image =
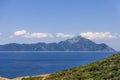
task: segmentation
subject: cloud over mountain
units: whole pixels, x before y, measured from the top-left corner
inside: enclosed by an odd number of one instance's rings
[[[15,36],[19,36],[24,35],[28,32],[25,30],[21,30],[19,31],[15,31],[14,34]]]
[[[71,38],[75,36],[77,36],[77,34],[71,34],[61,33],[63,32],[59,33],[54,33],[56,34],[49,33],[35,32],[30,32],[26,30],[22,29],[24,30],[21,30],[15,31],[13,35],[9,37],[16,37],[31,38],[54,38],[52,37],[57,38]],[[80,33],[80,36],[84,37],[88,39],[95,40],[110,39],[116,38],[120,38],[120,35],[118,34],[114,34],[110,32],[82,32],[84,33]],[[1,32],[0,34],[1,36]]]
[[[56,37],[59,38],[71,38],[76,35],[73,34],[70,34],[60,33],[56,33]]]
[[[18,36],[26,38],[41,38],[52,37],[54,36],[50,33],[41,33],[35,32],[31,33],[25,30],[19,30],[21,31],[16,31],[14,32],[14,36]]]
[[[87,32],[79,34],[83,37],[90,39],[109,39],[117,37],[116,36],[109,32]]]
[[[71,38],[75,36],[74,34],[69,34],[61,33],[57,33],[54,35],[51,33],[47,33],[35,32],[31,32],[33,33],[26,31],[28,30],[18,30],[20,31],[15,31],[13,36],[11,37],[15,36],[13,37],[18,37],[31,38],[48,38],[46,37],[50,38],[54,37],[59,38]]]
[[[45,38],[50,37],[50,38],[54,36],[50,33],[28,33],[22,37],[29,38]]]

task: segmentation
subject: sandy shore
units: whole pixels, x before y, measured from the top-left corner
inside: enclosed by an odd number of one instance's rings
[[[23,78],[28,78],[30,76],[22,76],[24,77],[19,77],[11,79],[6,78],[2,77],[0,77],[0,80],[21,80]],[[43,79],[41,80],[45,80],[48,76],[49,77],[50,74],[45,74],[41,75],[37,75],[43,77]],[[33,77],[34,77],[34,76],[33,75]],[[37,77],[37,76],[36,75],[36,77]]]
[[[30,76],[26,76],[22,77],[18,77],[11,80],[21,80],[23,78],[28,78]]]
[[[0,80],[9,80],[9,79],[2,77],[0,77]]]
[[[43,77],[43,79],[41,80],[45,80],[48,76],[49,77],[50,74],[45,74],[41,75],[37,75]],[[21,80],[23,78],[28,78],[30,76],[26,76],[22,77],[18,77],[11,80]],[[34,77],[34,76],[33,75],[33,77]],[[37,76],[36,75],[36,77],[37,77]]]

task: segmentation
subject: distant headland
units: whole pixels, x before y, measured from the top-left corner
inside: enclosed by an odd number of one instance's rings
[[[101,44],[97,44],[94,42],[88,39],[84,38],[80,36],[76,36],[78,37],[74,37],[70,39],[64,40],[66,41],[61,41],[57,43],[47,43],[41,42],[33,44],[23,44],[11,43],[3,45],[0,45],[0,51],[115,51],[114,49],[103,43]]]

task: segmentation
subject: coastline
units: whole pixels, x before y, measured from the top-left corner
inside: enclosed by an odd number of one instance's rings
[[[11,79],[6,78],[4,77],[0,77],[0,80],[22,80],[22,78],[27,78],[31,76],[21,76],[23,77],[18,77]],[[44,74],[40,75],[32,76],[33,77],[39,77],[37,76],[42,77],[42,80],[44,80],[48,77],[49,77],[50,74]]]
[[[4,77],[0,77],[0,80],[9,80],[9,79]]]

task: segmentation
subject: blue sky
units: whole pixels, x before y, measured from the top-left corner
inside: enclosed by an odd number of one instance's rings
[[[120,0],[0,0],[0,44],[13,43],[27,43],[46,42],[56,42],[79,35],[83,36],[96,42],[97,43],[105,43],[114,48],[118,50],[120,50],[120,44],[119,46],[120,36],[120,9]]]

